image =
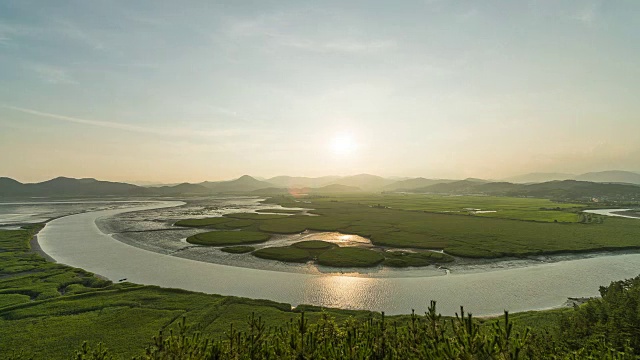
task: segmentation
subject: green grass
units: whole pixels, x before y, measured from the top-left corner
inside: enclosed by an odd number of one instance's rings
[[[484,217],[495,217],[509,219],[549,222],[559,221],[574,222],[579,221],[575,212],[586,207],[582,204],[560,203],[545,199],[486,196],[457,196],[410,194],[366,194],[368,195],[345,196],[321,199],[314,199],[314,201],[324,202],[336,200],[343,202],[355,203],[370,206],[380,206],[398,210],[421,211],[440,213],[449,213],[466,215],[471,213],[471,209],[479,209],[487,211],[497,211],[493,213],[485,213],[473,215]]]
[[[636,219],[606,218],[600,223],[554,223],[548,215],[551,210],[540,209],[559,208],[565,210],[554,210],[558,216],[565,214],[573,215],[578,204],[562,204],[543,199],[532,199],[485,197],[432,197],[420,195],[369,195],[307,198],[318,217],[292,216],[288,218],[260,222],[258,226],[259,231],[282,233],[293,233],[305,230],[337,231],[369,237],[374,245],[399,248],[429,249],[442,250],[451,255],[464,257],[491,258],[572,252],[640,248],[640,228]],[[486,208],[491,204],[496,208],[511,209],[522,208],[531,214],[541,211],[540,219],[545,218],[549,221],[530,221],[507,219],[458,213],[439,213],[433,211],[454,208]],[[273,197],[268,201],[286,206],[296,206],[291,197]],[[449,200],[452,204],[446,205]]]
[[[572,312],[574,308],[566,307],[562,308],[540,311],[529,311],[520,313],[510,314],[510,318],[514,321],[515,327],[523,330],[527,327],[538,330],[552,330],[557,327],[558,323],[564,315]],[[503,316],[500,317],[502,320]]]
[[[252,255],[260,258],[288,262],[305,262],[311,260],[311,256],[310,252],[306,250],[288,246],[284,247],[270,247],[259,249],[253,252]]]
[[[215,226],[212,228],[227,229],[244,229],[250,227],[255,224],[254,220],[232,219],[230,220],[232,221],[225,222]]]
[[[281,219],[289,217],[287,216],[289,215],[269,214],[247,213],[232,213],[234,214],[229,214],[225,215],[225,217],[230,218],[240,219],[257,220],[262,220]]]
[[[337,267],[365,267],[378,265],[383,260],[383,265],[394,267],[423,266],[450,262],[454,260],[451,256],[442,253],[429,251],[410,252],[396,251],[387,251],[381,252],[363,249],[345,247],[338,249],[338,245],[329,242],[316,240],[298,242],[286,247],[272,247],[259,249],[251,254],[261,258],[289,262],[306,262],[314,259],[321,265]]]
[[[334,231],[368,237],[374,245],[381,247],[442,250],[449,255],[474,258],[498,258],[508,256],[520,257],[524,256],[573,252],[586,252],[640,248],[640,227],[637,219],[586,216],[598,220],[578,222],[585,219],[579,212],[586,206],[580,204],[558,203],[545,199],[475,196],[439,196],[416,194],[362,194],[335,196],[312,196],[305,198],[305,207],[312,207],[318,216],[241,214],[232,216],[243,217],[243,230],[284,234],[299,233],[306,230]],[[276,196],[267,201],[287,207],[301,206],[292,196]],[[386,263],[391,266],[415,266],[421,259],[406,259],[411,261],[401,261],[397,257]],[[474,214],[466,209],[496,210],[496,213]],[[227,229],[227,223],[206,226]]]
[[[143,353],[145,346],[152,344],[152,338],[160,330],[168,328],[185,316],[195,325],[193,330],[200,330],[213,337],[221,337],[232,327],[238,330],[247,330],[247,318],[253,313],[272,324],[282,324],[299,318],[299,313],[291,310],[291,305],[271,301],[211,295],[180,290],[124,283],[115,284],[98,278],[84,270],[47,262],[37,254],[30,253],[29,241],[35,230],[20,230],[0,231],[0,351],[1,357],[22,352],[29,358],[29,353],[37,359],[66,359],[74,357],[74,352],[85,341],[95,344],[102,342],[116,358],[127,359]],[[323,311],[343,321],[350,317],[365,319],[370,312],[328,309]],[[311,321],[316,321],[323,316],[323,312],[311,311],[306,316]]]
[[[18,294],[13,294],[10,293],[6,294],[0,294],[0,309],[4,307],[9,306],[25,303],[27,303],[31,300],[30,296],[26,295]]]
[[[255,211],[259,213],[264,213],[283,214],[293,214],[300,213],[302,210],[281,209],[259,209]]]
[[[302,241],[283,247],[271,247],[259,249],[252,253],[256,257],[287,262],[305,262],[316,259],[320,255],[328,250],[338,247],[335,244],[328,242],[317,240],[311,240],[307,241]]]
[[[336,267],[369,267],[374,266],[380,263],[384,260],[384,256],[379,252],[367,249],[348,247],[342,247],[340,248],[335,248],[322,253],[318,257],[317,262],[321,265]]]
[[[317,350],[328,349],[319,345],[321,341],[330,340],[329,347],[367,358],[372,355],[367,350],[373,346],[378,352],[382,343],[390,349],[402,350],[402,358],[424,358],[427,353],[422,352],[420,342],[435,338],[430,329],[443,329],[436,337],[461,340],[452,347],[442,343],[440,359],[450,347],[455,351],[475,348],[503,336],[494,337],[495,321],[484,320],[479,328],[465,320],[453,320],[449,329],[444,328],[449,321],[444,319],[435,327],[429,326],[434,318],[404,315],[387,317],[387,325],[381,325],[381,315],[364,311],[326,309],[302,304],[295,311],[287,304],[263,300],[229,297],[126,283],[113,284],[83,270],[46,262],[38,255],[29,253],[29,241],[35,230],[0,231],[0,353],[5,357],[22,353],[24,358],[47,359],[77,358],[74,354],[85,340],[93,345],[101,342],[117,360],[144,354],[145,348],[157,351],[152,339],[162,329],[166,337],[185,316],[193,326],[186,335],[199,331],[208,338],[225,341],[233,331],[250,331],[237,336],[244,354],[249,357],[248,347],[255,341],[257,332],[277,326],[285,326],[263,339],[267,346],[260,349],[270,351],[277,345],[293,358],[304,337],[302,329],[309,330]],[[560,320],[569,325],[564,314],[571,312],[579,315],[579,311],[572,309],[560,309],[544,312],[529,312],[510,316],[517,330],[529,325],[540,335],[540,329],[557,329]],[[609,323],[616,325],[619,319],[637,318],[634,307],[629,313],[623,304],[608,294],[613,310],[619,309],[626,316],[621,318],[603,312]],[[324,253],[333,253],[334,260],[348,252],[353,252],[364,261],[371,259],[373,251],[353,248],[335,248]],[[533,348],[532,358],[543,358],[564,348],[551,342],[550,347]],[[613,326],[600,329],[608,334],[631,336]],[[190,339],[182,338],[170,346],[189,346],[195,344]],[[256,327],[246,322],[251,314],[264,325]],[[599,351],[608,351],[606,344],[591,352],[596,359]],[[637,307],[637,292],[626,297]],[[230,358],[240,358],[227,352],[226,348],[219,348]],[[612,286],[609,292],[620,291],[621,286]],[[575,326],[585,326],[586,321],[577,321]],[[336,357],[325,351],[325,358]],[[300,318],[299,311],[305,311],[304,319]],[[589,353],[579,352],[572,358]],[[469,348],[461,347],[468,340]],[[547,339],[539,337],[538,344]],[[473,358],[471,352],[464,358]],[[469,336],[477,331],[479,336]],[[592,336],[597,341],[599,333]]]
[[[261,232],[241,231],[213,231],[211,232],[201,233],[188,237],[186,241],[190,243],[199,245],[216,246],[248,244],[264,242],[270,238],[270,235]]]
[[[305,241],[297,242],[291,245],[291,246],[302,249],[313,250],[326,250],[337,246],[336,244],[329,242],[318,240],[307,240],[309,241]]]
[[[229,247],[225,247],[220,249],[221,251],[229,253],[237,254],[241,254],[251,252],[255,250],[255,248],[251,246],[231,246]]]
[[[435,264],[452,262],[454,259],[449,255],[437,252],[427,251],[415,252],[393,251],[385,251],[384,253],[385,259],[383,264],[392,267],[410,267],[425,266]]]

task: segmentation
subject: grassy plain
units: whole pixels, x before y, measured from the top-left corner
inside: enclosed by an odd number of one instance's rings
[[[337,247],[335,244],[328,242],[316,240],[312,240],[308,241],[302,241],[283,247],[270,247],[259,249],[252,253],[256,257],[287,262],[305,262],[316,259],[320,254],[330,249]]]
[[[302,210],[279,209],[278,209],[259,209],[255,211],[258,213],[264,213],[283,214],[293,214],[300,213]]]
[[[224,247],[220,249],[221,251],[229,253],[239,254],[251,252],[255,250],[255,248],[251,246],[231,246],[227,247]]]
[[[394,267],[425,266],[440,263],[446,263],[454,261],[453,257],[439,252],[427,251],[410,252],[400,251],[385,251],[384,254],[385,258],[384,265]]]
[[[160,330],[171,327],[185,315],[194,329],[216,338],[221,338],[233,323],[233,329],[242,330],[247,328],[247,320],[252,313],[269,324],[281,324],[298,319],[300,314],[289,305],[270,301],[213,295],[127,283],[114,284],[83,270],[45,261],[41,256],[30,252],[29,241],[37,228],[25,230],[0,231],[0,358],[24,353],[24,358],[47,359],[69,359],[85,340],[93,344],[101,342],[118,358],[130,358],[143,352],[144,347],[152,343],[152,338]],[[326,312],[342,322],[348,318],[365,319],[370,316],[370,312],[327,309]],[[312,322],[318,321],[324,314],[312,306],[305,316]]]
[[[600,221],[587,224],[575,222],[551,222],[548,212],[558,213],[557,219],[565,213],[578,217],[579,204],[556,203],[543,199],[457,196],[453,197],[393,194],[389,195],[347,195],[331,197],[305,197],[305,206],[312,208],[314,213],[320,215],[315,217],[294,216],[259,223],[259,230],[278,233],[295,233],[306,229],[326,231],[337,231],[369,237],[374,245],[402,248],[440,249],[453,256],[495,258],[499,257],[636,248],[640,248],[640,224],[631,219],[600,217]],[[459,208],[481,209],[508,208],[532,214],[528,218],[539,217],[538,221],[508,219],[482,215],[470,215],[463,212],[433,212]],[[287,206],[298,206],[298,202],[293,197],[274,197],[268,201]],[[562,210],[545,210],[558,207]],[[445,205],[451,200],[454,205]],[[538,217],[535,212],[543,212]]]
[[[318,216],[290,215],[273,215],[267,218],[258,214],[246,214],[244,221],[253,221],[242,230],[270,233],[298,233],[305,230],[332,231],[358,235],[369,238],[374,245],[384,247],[441,250],[450,255],[477,258],[496,258],[508,256],[523,256],[569,252],[583,252],[640,248],[640,224],[637,219],[618,218],[590,215],[597,220],[586,223],[578,222],[582,217],[580,213],[587,205],[552,202],[546,199],[518,198],[479,196],[439,196],[416,194],[347,194],[332,196],[311,196],[303,198],[304,203],[291,196],[276,196],[267,201],[287,207],[305,206]],[[221,229],[228,229],[229,224],[222,219],[205,226]],[[496,213],[477,213],[466,209],[496,210]],[[197,221],[206,222],[206,218]]]
[[[270,238],[270,235],[262,232],[242,231],[212,231],[189,236],[186,241],[193,244],[201,245],[214,246],[233,245],[248,244],[264,242]]]
[[[312,201],[313,205],[324,202],[336,201],[401,210],[422,211],[437,213],[468,215],[509,219],[550,222],[578,222],[577,212],[587,207],[583,204],[571,203],[559,203],[547,199],[485,196],[458,196],[411,194],[392,194],[343,195],[323,198],[316,198]],[[484,213],[475,213],[474,210],[487,211],[496,211]]]
[[[386,259],[380,252],[372,250],[352,247],[340,247],[326,251],[319,255],[317,261],[321,265],[336,267],[369,267],[377,265]]]
[[[302,304],[292,311],[290,304],[198,293],[125,283],[113,284],[83,270],[47,262],[41,256],[29,252],[29,241],[38,227],[22,230],[0,231],[0,353],[3,358],[44,359],[85,358],[74,356],[85,340],[94,347],[100,342],[108,349],[108,358],[130,358],[144,353],[145,349],[153,351],[149,358],[169,358],[169,352],[176,350],[174,358],[189,352],[194,345],[203,345],[193,338],[179,338],[165,343],[167,352],[153,345],[158,331],[175,328],[185,316],[192,325],[186,336],[198,331],[215,341],[227,358],[241,358],[230,352],[228,338],[237,339],[236,350],[249,357],[264,330],[281,326],[261,341],[268,346],[259,348],[264,350],[275,344],[289,351],[290,356],[303,353],[298,346],[308,330],[314,341],[330,341],[328,349],[344,349],[345,358],[370,358],[369,348],[380,350],[380,344],[387,344],[389,349],[402,350],[402,358],[423,358],[439,349],[443,351],[439,358],[454,350],[459,358],[474,358],[475,350],[487,345],[495,350],[492,340],[507,338],[502,330],[496,332],[495,320],[482,320],[477,323],[468,318],[448,320],[431,313],[424,317],[405,315],[387,317],[386,327],[380,323],[381,315],[369,312],[318,308]],[[583,326],[588,332],[590,324],[577,316],[584,312],[582,307],[576,310],[568,309],[510,315],[515,330],[531,326],[534,332],[523,358],[542,358],[570,350],[564,347],[558,323],[579,336]],[[572,358],[586,354],[595,359],[609,350],[609,337],[607,343],[586,353],[579,348]],[[606,327],[606,333],[623,344],[632,336],[616,327]],[[614,310],[627,311],[620,301],[608,294],[604,298],[613,298]],[[603,342],[598,332],[593,334],[594,344]],[[628,317],[614,317],[609,322],[628,321]],[[246,322],[252,315],[261,325]],[[319,344],[307,349],[328,350]],[[637,308],[637,295],[629,294],[628,299],[634,300]],[[517,338],[511,346],[523,346]],[[436,336],[430,329],[443,329]],[[423,340],[432,345],[422,349]],[[577,318],[569,323],[567,315]],[[249,332],[233,334],[231,330]],[[502,359],[506,353],[496,352]],[[610,287],[618,291],[625,287]],[[544,335],[544,329],[549,329],[549,335]]]
[[[326,250],[335,247],[336,245],[330,242],[323,241],[319,240],[308,240],[306,241],[302,241],[292,244],[293,247],[296,247],[301,249],[316,250]]]
[[[310,252],[303,249],[296,248],[291,246],[284,247],[268,247],[256,250],[251,254],[259,258],[289,262],[299,262],[301,263],[309,261],[312,258]]]
[[[407,252],[403,251],[384,251],[345,247],[339,248],[335,243],[317,240],[296,242],[290,246],[261,248],[251,254],[261,258],[289,262],[305,262],[314,260],[322,265],[336,267],[370,267],[383,263],[388,266],[397,267],[424,266],[454,261],[453,257],[443,253],[428,251]]]

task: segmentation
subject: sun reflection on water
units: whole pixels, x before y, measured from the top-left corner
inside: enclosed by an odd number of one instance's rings
[[[378,289],[385,282],[375,281],[371,278],[348,275],[334,276],[320,276],[307,283],[304,294],[305,302],[320,304],[327,307],[337,307],[351,309],[360,309],[385,300],[378,295],[387,292],[383,289]]]

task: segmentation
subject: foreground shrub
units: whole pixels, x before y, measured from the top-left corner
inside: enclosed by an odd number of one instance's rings
[[[358,322],[351,320],[340,326],[326,314],[315,324],[309,324],[303,312],[299,318],[279,327],[268,327],[260,317],[251,316],[248,321],[248,331],[237,331],[233,327],[220,339],[211,339],[198,332],[190,333],[184,317],[175,330],[170,330],[168,335],[160,332],[138,360],[219,359],[537,359],[542,358],[565,359],[591,358],[596,359],[633,359],[629,348],[619,351],[602,343],[572,351],[567,351],[555,342],[532,335],[528,329],[522,332],[515,332],[507,312],[502,320],[498,320],[489,327],[483,327],[461,308],[460,314],[451,319],[443,319],[437,313],[433,300],[428,312],[423,317],[412,313],[408,322],[402,325],[387,323],[383,313],[380,319],[371,317],[368,321]],[[100,347],[94,350],[86,345],[78,352],[75,359],[82,360],[110,359],[108,352]]]

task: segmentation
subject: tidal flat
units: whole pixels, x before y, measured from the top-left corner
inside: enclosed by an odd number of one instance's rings
[[[154,206],[166,208],[157,211],[177,212],[183,203],[173,202],[144,207],[83,213],[54,220],[43,229],[39,237],[43,249],[59,262],[86,269],[116,281],[123,278],[136,283],[181,288],[194,291],[274,300],[295,305],[304,304],[351,309],[362,309],[384,311],[388,314],[401,314],[412,308],[420,312],[426,310],[430,300],[438,300],[443,314],[452,314],[459,310],[458,306],[464,302],[465,308],[477,315],[499,314],[505,309],[515,312],[556,307],[563,305],[569,297],[596,297],[598,286],[617,279],[635,276],[640,268],[640,254],[613,254],[562,260],[523,267],[511,266],[507,263],[497,267],[493,264],[479,270],[480,265],[468,271],[453,271],[448,275],[434,267],[403,269],[389,269],[382,267],[367,269],[341,269],[338,273],[333,267],[327,272],[319,266],[311,273],[285,271],[281,268],[268,270],[224,265],[192,260],[181,257],[188,249],[169,256],[130,246],[100,231],[96,225],[96,219],[105,219],[129,212],[129,219],[136,210],[148,217]],[[223,253],[216,248],[207,247],[208,251]],[[284,263],[263,260],[282,267]],[[248,256],[239,253],[230,256]]]

